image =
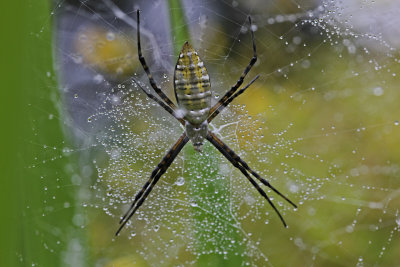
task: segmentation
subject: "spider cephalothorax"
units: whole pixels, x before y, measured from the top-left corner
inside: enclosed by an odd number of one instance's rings
[[[221,140],[213,133],[208,128],[208,124],[234,99],[241,94],[259,77],[258,75],[250,81],[247,85],[240,89],[245,77],[255,63],[257,59],[256,47],[254,37],[254,33],[251,26],[253,50],[253,56],[249,63],[236,83],[215,105],[211,106],[211,85],[209,76],[205,67],[198,54],[188,42],[184,44],[180,54],[175,68],[174,79],[174,88],[178,107],[166,96],[156,84],[145,61],[141,51],[140,34],[139,11],[137,11],[137,29],[138,51],[139,59],[148,77],[151,86],[161,99],[160,99],[140,86],[135,80],[133,80],[143,91],[148,97],[155,101],[181,123],[185,127],[185,131],[178,140],[152,172],[150,177],[141,190],[137,194],[129,209],[120,221],[120,226],[116,234],[117,236],[124,226],[143,203],[153,188],[160,178],[166,171],[179,153],[190,139],[195,149],[200,152],[205,139],[209,141],[216,148],[244,175],[257,190],[268,202],[279,216],[286,228],[286,223],[280,213],[266,193],[254,179],[253,176],[264,185],[268,187],[295,207],[297,206],[276,189],[267,181],[249,167],[247,163],[243,160]],[[250,26],[251,24],[251,18],[249,17]]]
[[[195,150],[199,152],[203,151],[202,150],[202,146],[204,142],[204,140],[207,136],[208,130],[208,123],[209,122],[205,121],[199,125],[194,125],[189,122],[186,123],[186,128],[185,126],[186,133],[189,139],[191,140]]]

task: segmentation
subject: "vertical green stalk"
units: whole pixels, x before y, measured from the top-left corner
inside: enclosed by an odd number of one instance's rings
[[[26,20],[23,8],[23,4],[16,1],[2,1],[1,6],[2,10],[7,10],[0,18],[0,22],[2,26],[2,40],[0,46],[0,54],[2,61],[0,65],[1,84],[0,97],[2,101],[0,107],[0,119],[2,126],[0,133],[0,170],[1,175],[0,184],[1,191],[0,198],[0,208],[2,216],[0,222],[0,266],[14,266],[23,265],[18,261],[17,254],[17,246],[20,242],[22,235],[20,232],[22,215],[19,207],[17,203],[20,196],[18,188],[19,183],[22,179],[21,171],[24,163],[17,151],[21,148],[20,141],[26,136],[20,137],[22,127],[19,121],[26,122],[23,112],[21,112],[21,99],[24,94],[22,87],[23,83],[21,78],[22,77],[20,70],[25,63],[21,51],[24,40],[20,32],[24,32],[23,24]]]
[[[204,146],[202,154],[197,153],[191,145],[187,145],[184,150],[185,166],[184,177],[189,189],[193,209],[196,250],[199,257],[197,266],[241,266],[244,260],[245,244],[243,244],[236,228],[232,226],[235,222],[230,213],[230,190],[229,179],[220,175],[218,171],[214,171],[219,169],[219,156],[217,151],[208,141]],[[184,12],[183,6],[180,0],[169,0],[171,31],[175,55],[179,55],[181,48],[185,41],[190,41],[190,36]],[[195,48],[197,44],[192,44]]]
[[[55,93],[55,80],[51,77],[47,77],[46,73],[52,74],[50,11],[50,1],[2,1],[2,10],[9,10],[2,15],[0,23],[4,26],[3,37],[0,50],[3,63],[0,68],[2,89],[0,98],[5,101],[1,104],[0,119],[2,123],[2,130],[0,134],[2,157],[0,157],[1,172],[0,187],[2,191],[0,195],[0,209],[2,213],[0,224],[1,233],[0,250],[0,266],[60,266],[63,260],[63,254],[69,243],[65,237],[74,227],[71,222],[74,212],[73,207],[64,207],[73,203],[69,176],[63,171],[70,160],[57,157],[65,146],[57,111],[51,99]]]
[[[178,56],[183,45],[185,41],[190,41],[190,36],[188,27],[184,13],[184,10],[180,0],[169,0],[168,2],[169,6],[170,18],[171,30],[171,34],[174,51],[176,56]]]

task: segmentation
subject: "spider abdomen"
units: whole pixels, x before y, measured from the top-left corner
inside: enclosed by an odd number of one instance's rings
[[[174,77],[174,85],[176,98],[180,109],[184,109],[185,119],[194,125],[198,125],[205,121],[208,117],[211,104],[211,100],[210,81],[208,73],[203,62],[200,58],[197,53],[188,42],[185,42],[180,54],[175,68]]]

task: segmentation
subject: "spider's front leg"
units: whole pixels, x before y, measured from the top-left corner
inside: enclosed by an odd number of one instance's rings
[[[261,177],[249,167],[247,163],[242,160],[239,156],[214,134],[210,130],[207,136],[207,140],[213,144],[235,167],[239,169],[257,190],[269,203],[278,215],[285,227],[287,227],[287,225],[279,211],[275,206],[266,193],[256,182],[249,174],[249,172],[260,181],[265,185],[271,189],[287,201],[296,208],[298,207],[285,196],[276,189],[266,180]]]
[[[174,145],[163,158],[161,161],[153,171],[150,177],[141,190],[136,196],[129,209],[125,214],[120,221],[120,226],[116,233],[117,236],[125,225],[143,203],[152,190],[153,188],[160,178],[166,171],[172,163],[181,150],[189,140],[185,132],[178,140]]]
[[[219,107],[233,95],[242,84],[246,76],[256,62],[257,60],[256,44],[255,43],[254,30],[253,30],[251,17],[249,16],[250,29],[252,38],[253,52],[253,56],[250,61],[248,65],[245,69],[242,74],[239,78],[235,85],[231,87],[231,89],[227,92],[225,94],[210,110],[210,114],[212,115]]]
[[[184,126],[185,126],[185,122],[182,118],[178,117],[176,112],[169,106],[155,96],[149,92],[147,92],[133,77],[132,80],[149,98],[153,100],[163,108],[182,124]]]
[[[238,91],[219,106],[217,110],[216,110],[207,118],[207,122],[210,123],[221,111],[231,103],[234,99],[240,95],[257,80],[260,76],[261,75],[258,75],[250,81],[247,85]]]
[[[177,110],[177,109],[175,105],[162,91],[157,85],[155,81],[154,80],[149,68],[146,63],[145,59],[142,54],[140,38],[140,12],[141,11],[137,10],[137,38],[138,54],[139,60],[148,77],[150,84],[156,93],[160,96],[163,101],[175,111]]]

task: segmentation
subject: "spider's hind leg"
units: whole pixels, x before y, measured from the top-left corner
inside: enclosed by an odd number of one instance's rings
[[[143,204],[147,197],[149,195],[153,188],[160,178],[166,171],[172,163],[181,150],[189,140],[185,132],[178,140],[173,147],[172,147],[153,171],[150,177],[141,190],[136,196],[129,209],[125,214],[120,221],[120,226],[116,233],[116,237],[126,224],[135,213],[139,207]]]
[[[256,182],[249,174],[248,171],[264,184],[270,188],[279,195],[295,207],[297,207],[296,205],[276,189],[269,184],[269,182],[262,178],[256,173],[250,169],[246,163],[232,150],[211,132],[209,132],[207,136],[207,140],[213,144],[235,167],[239,169],[257,190],[268,202],[277,214],[285,227],[287,227],[286,223],[279,211],[270,199],[266,193]]]

